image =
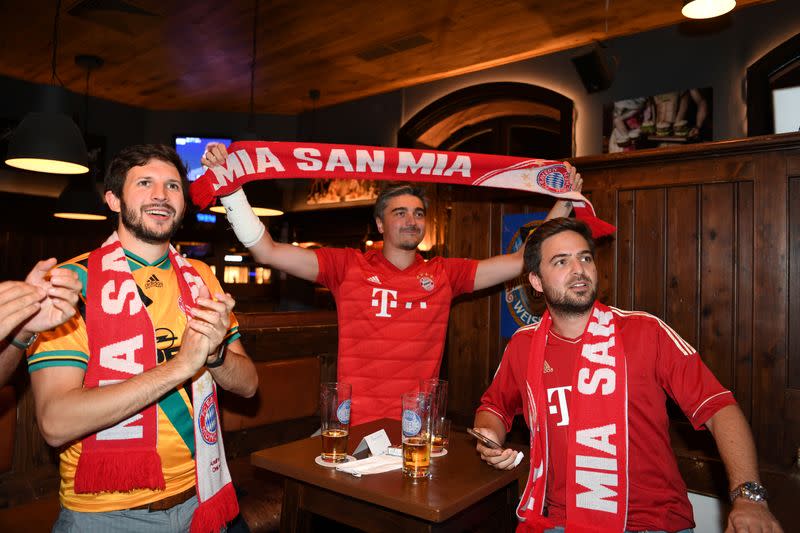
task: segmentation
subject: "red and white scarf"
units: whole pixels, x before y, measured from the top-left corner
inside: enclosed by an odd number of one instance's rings
[[[90,253],[88,260],[86,322],[90,353],[84,386],[90,388],[118,383],[154,368],[158,364],[154,328],[131,273],[123,248],[115,231],[101,247]],[[165,486],[160,457],[157,450],[158,424],[157,405],[153,403],[129,418],[83,439],[81,452],[75,476],[75,493],[125,492],[137,489],[164,490]],[[204,371],[192,384],[194,420],[196,486],[199,505],[192,518],[191,533],[218,531],[238,514],[238,505],[227,466],[218,420],[219,413],[215,385],[208,371]],[[176,274],[180,290],[177,306],[184,314],[192,308],[204,282],[190,263],[169,246],[169,259]]]
[[[314,143],[280,142],[259,142],[234,142],[228,149],[229,154],[225,165],[212,168],[191,185],[190,191],[194,203],[201,209],[208,207],[215,197],[229,195],[249,181],[264,179],[309,178],[406,181],[444,183],[514,189],[549,195],[561,199],[572,200],[576,216],[589,226],[595,238],[612,234],[616,228],[596,217],[593,207],[580,193],[573,191],[569,173],[563,162],[484,154]]]
[[[611,309],[595,301],[582,341],[581,355],[577,359],[572,385],[566,469],[567,478],[566,533],[619,533],[625,530],[628,497],[627,454],[628,447],[627,400],[627,377],[625,353]],[[554,525],[542,515],[545,501],[548,472],[547,403],[542,378],[547,339],[552,320],[548,310],[544,315],[534,335],[527,369],[528,423],[531,433],[531,470],[518,511],[521,520],[517,532],[539,533]]]

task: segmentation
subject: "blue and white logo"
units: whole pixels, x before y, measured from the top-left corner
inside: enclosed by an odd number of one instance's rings
[[[350,420],[351,400],[346,400],[340,404],[337,409],[337,418],[341,424],[349,424]]]
[[[422,427],[422,422],[420,416],[415,412],[409,409],[403,411],[402,420],[402,432],[404,436],[409,437],[417,435],[420,431]]]

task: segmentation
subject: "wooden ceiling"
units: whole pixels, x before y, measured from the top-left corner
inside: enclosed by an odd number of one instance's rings
[[[312,108],[310,89],[320,90],[319,107],[326,106],[425,82],[474,71],[607,39],[682,22],[681,0],[608,0],[585,0],[260,0],[255,87],[255,112],[294,114]],[[60,14],[57,65],[57,75],[72,92],[84,93],[86,73],[73,62],[78,53],[102,56],[106,65],[91,74],[90,94],[110,100],[149,109],[166,110],[248,111],[249,107],[251,50],[255,0],[197,1],[131,0],[64,0]],[[50,83],[55,2],[51,0],[4,1],[0,10],[0,74],[39,83]],[[738,0],[738,9],[768,0]]]

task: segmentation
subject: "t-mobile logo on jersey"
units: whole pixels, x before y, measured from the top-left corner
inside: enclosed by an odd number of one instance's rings
[[[397,291],[388,289],[378,288],[373,288],[372,293],[371,307],[379,307],[379,312],[374,316],[379,317],[392,317],[389,313],[389,309],[394,309],[398,307],[398,302]],[[419,309],[427,309],[427,304],[424,300],[418,303]],[[403,307],[406,309],[411,309],[414,303],[409,301],[404,303]]]
[[[571,390],[571,386],[564,386],[547,389],[548,403],[549,414],[554,415],[561,413],[561,420],[555,425],[560,426],[565,426],[569,425],[569,411],[567,397],[567,392]],[[554,395],[558,398],[554,402]]]

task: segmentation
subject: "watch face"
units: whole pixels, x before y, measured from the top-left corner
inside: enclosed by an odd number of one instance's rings
[[[758,483],[752,482],[746,482],[743,486],[743,491],[744,495],[751,499],[755,498],[762,499],[766,499],[767,495],[766,489]]]

